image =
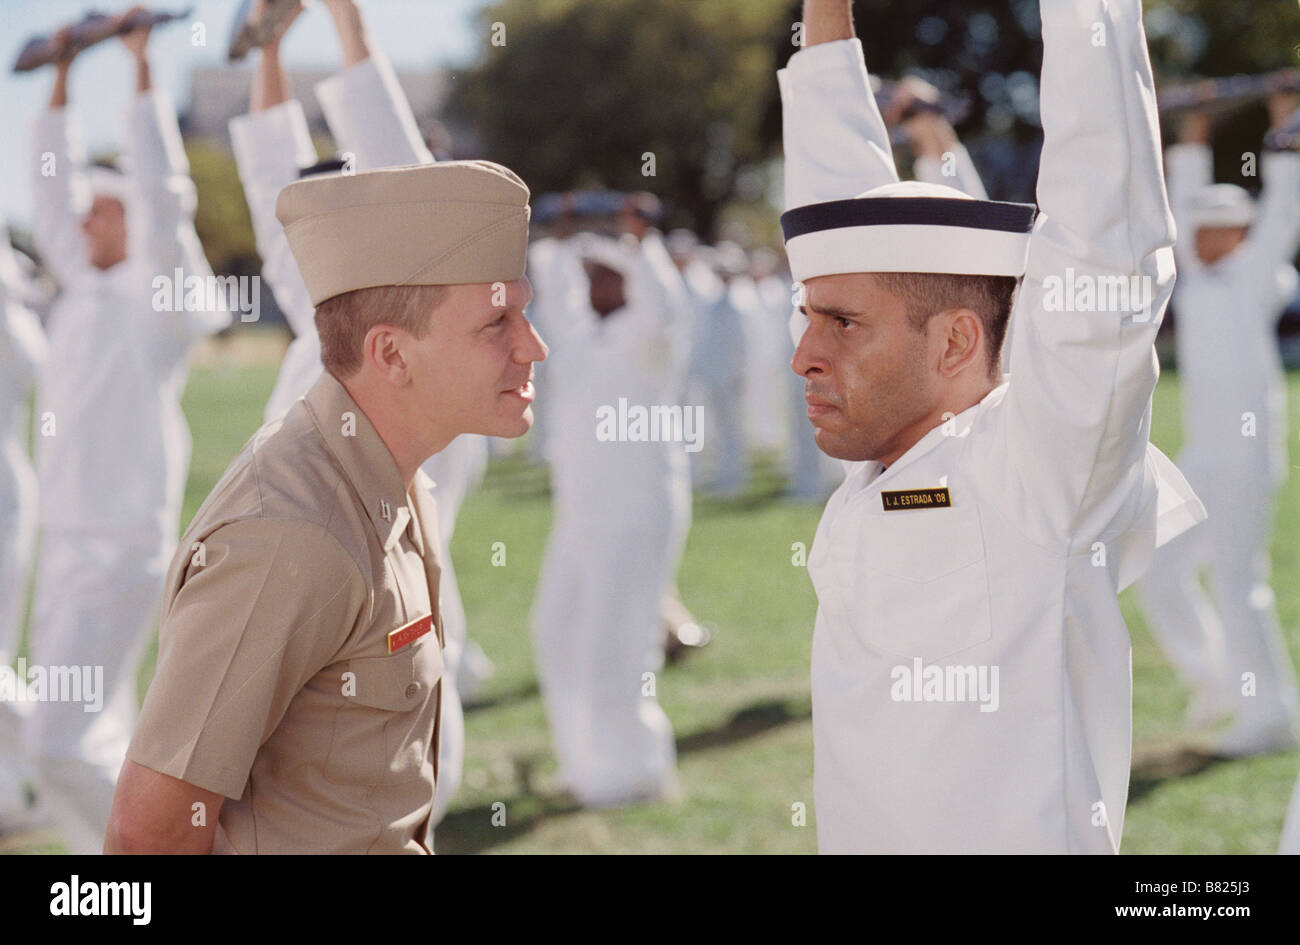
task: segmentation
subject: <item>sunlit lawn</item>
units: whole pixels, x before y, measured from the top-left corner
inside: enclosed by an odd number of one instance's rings
[[[614,811],[575,811],[556,790],[552,755],[533,670],[528,614],[549,523],[546,474],[515,456],[494,460],[484,485],[463,507],[452,547],[473,636],[497,665],[481,706],[468,712],[465,781],[436,837],[438,852],[815,852],[808,659],[815,599],[804,568],[791,565],[792,542],[810,543],[821,507],[789,503],[776,497],[782,484],[765,461],[748,496],[726,504],[699,499],[679,579],[682,597],[698,618],[714,627],[717,639],[704,652],[660,675],[657,692],[676,729],[684,797],[678,802]],[[1123,847],[1127,853],[1272,853],[1300,762],[1300,753],[1205,766],[1177,755],[1185,695],[1160,657],[1127,593],[1123,601],[1134,639],[1135,765]],[[195,441],[184,515],[187,522],[235,452],[256,428],[277,370],[278,343],[262,338],[205,357],[192,373],[184,403]],[[1293,657],[1300,656],[1300,501],[1300,476],[1293,476],[1280,501],[1274,549],[1275,591]],[[1172,454],[1178,449],[1177,377],[1167,372],[1157,389],[1153,440]],[[4,843],[23,852],[58,851],[57,841],[45,833]],[[1292,430],[1300,426],[1300,376],[1290,377]],[[491,547],[498,540],[507,544],[507,567],[491,566]],[[791,823],[795,804],[807,805],[807,827]],[[493,804],[505,802],[505,826],[493,826]]]

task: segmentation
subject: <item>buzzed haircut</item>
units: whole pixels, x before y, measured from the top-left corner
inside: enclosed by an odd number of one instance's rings
[[[1019,279],[1012,276],[967,275],[923,273],[873,273],[881,287],[902,300],[911,326],[916,331],[922,331],[930,318],[941,312],[958,308],[970,309],[980,318],[987,340],[987,370],[990,377],[997,378],[1000,368],[1002,350]]]
[[[444,285],[373,286],[344,293],[322,301],[315,309],[315,322],[320,340],[322,365],[336,378],[345,379],[356,373],[362,365],[364,339],[370,328],[382,324],[390,325],[408,332],[417,338],[422,338],[430,328],[432,312],[446,299],[449,287]]]

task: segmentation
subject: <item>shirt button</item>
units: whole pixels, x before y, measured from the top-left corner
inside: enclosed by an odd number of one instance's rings
[[[419,693],[419,684],[413,682],[406,687],[405,696],[408,699],[412,699]]]

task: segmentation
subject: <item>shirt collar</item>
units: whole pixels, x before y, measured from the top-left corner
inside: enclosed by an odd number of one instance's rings
[[[324,370],[305,397],[309,413],[327,447],[337,460],[361,501],[386,551],[390,550],[408,527],[414,544],[423,551],[418,528],[410,528],[414,519],[408,504],[409,498],[392,455],[367,417],[338,379]]]
[[[932,429],[893,463],[882,471],[878,461],[867,461],[853,473],[860,477],[850,489],[857,491],[895,474],[929,452],[950,437],[964,438],[969,435],[976,415],[985,405],[992,406],[1001,401],[1005,395],[1011,375],[1003,374],[999,384],[975,404],[948,418]]]

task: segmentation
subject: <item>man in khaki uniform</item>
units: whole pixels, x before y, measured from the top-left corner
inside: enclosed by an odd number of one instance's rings
[[[524,274],[528,189],[506,168],[484,162],[449,162],[303,179],[282,190],[276,208],[316,310],[326,374],[282,418],[268,423],[245,445],[192,522],[168,575],[157,670],[119,780],[105,851],[290,852],[430,852],[424,844],[437,773],[442,633],[438,601],[437,517],[420,464],[463,432],[518,437],[531,425],[532,365],[548,352],[522,312],[532,293]]]

